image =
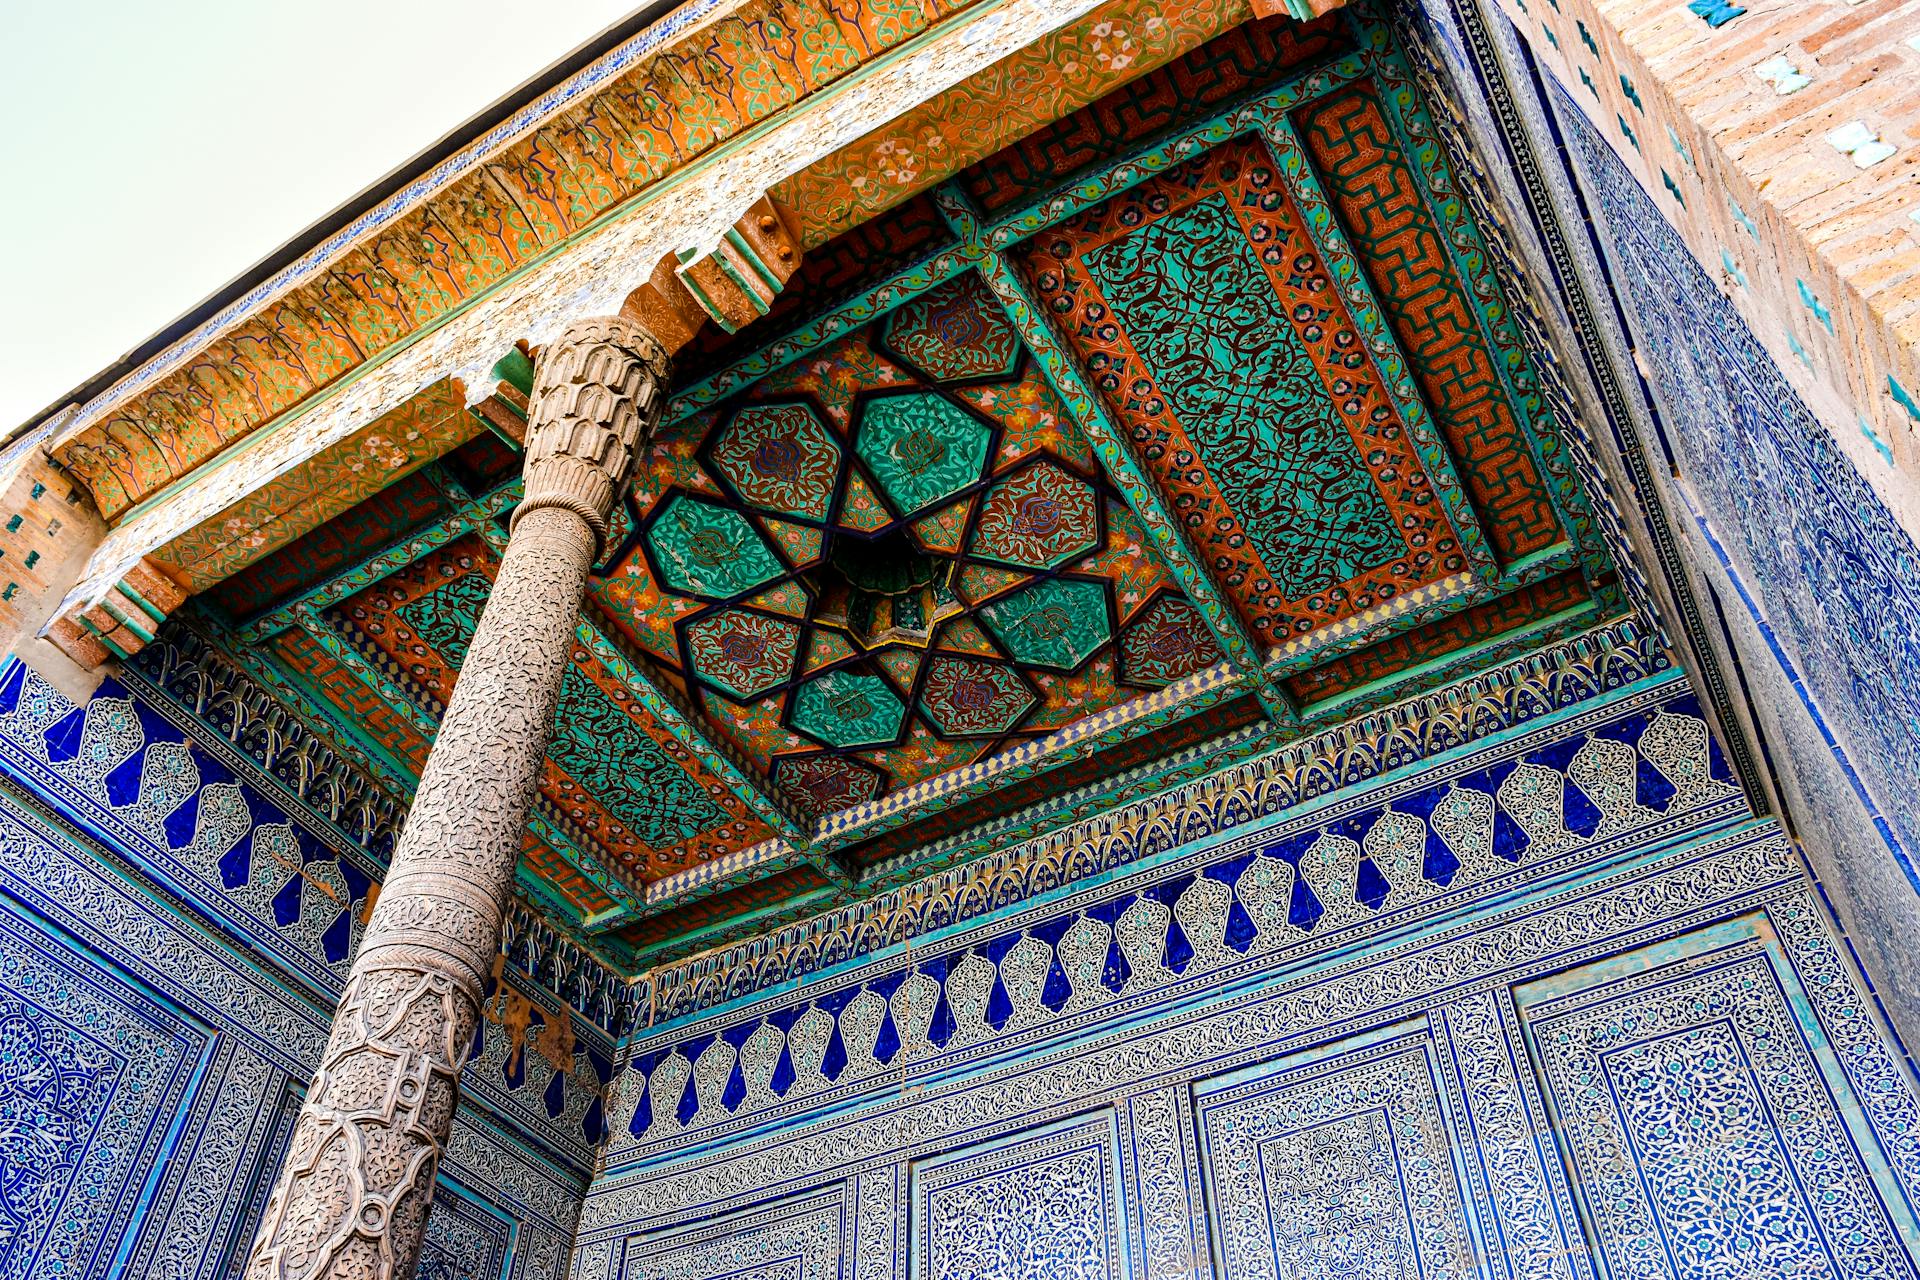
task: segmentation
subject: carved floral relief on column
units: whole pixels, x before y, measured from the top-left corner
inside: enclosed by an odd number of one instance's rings
[[[272,1197],[246,1274],[254,1280],[369,1279],[411,1275],[423,1235],[437,1164],[457,1103],[458,1073],[474,1034],[483,986],[496,952],[528,808],[549,740],[587,574],[640,443],[660,413],[670,361],[666,349],[630,318],[578,321],[542,354],[531,405],[525,492],[499,572],[432,751]]]

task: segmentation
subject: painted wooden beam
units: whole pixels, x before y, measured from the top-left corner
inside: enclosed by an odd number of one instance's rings
[[[693,714],[684,709],[631,658],[585,613],[575,630],[580,644],[630,690],[640,708],[667,734],[683,746],[782,840],[836,884],[851,883],[848,870],[824,851],[815,851],[809,827],[757,779],[757,771],[734,753],[721,746],[699,726]]]
[[[129,564],[238,508],[258,506],[280,476],[362,446],[382,416],[433,386],[488,389],[505,343],[547,344],[577,315],[615,314],[664,256],[711,243],[772,188],[863,139],[912,108],[950,91],[1052,33],[1093,19],[1100,0],[977,0],[887,50],[860,57],[861,71],[788,100],[796,109],[767,109],[766,118],[730,129],[731,136],[578,227],[553,226],[524,262],[410,332],[392,335],[377,353],[329,370],[323,386],[230,425],[247,443],[184,468],[162,464],[154,477],[168,496],[149,503],[147,481],[100,496],[103,509],[126,513],[90,559],[60,612],[89,606],[123,577]],[[133,400],[191,372],[189,361],[255,309],[251,304],[207,324],[79,411],[53,445],[101,464],[110,455],[81,437],[107,431]],[[285,293],[308,287],[365,243],[378,248],[362,225],[291,268],[283,286],[262,286],[253,303],[278,315]],[[716,84],[734,85],[739,68],[715,66]],[[1217,17],[1230,26],[1235,8],[1216,3]],[[1111,82],[1122,83],[1146,67],[1130,65]],[[1135,0],[1106,0],[1116,12],[1127,12]],[[747,96],[763,99],[767,86],[756,81]],[[249,464],[236,470],[228,460],[245,452]],[[456,190],[452,203],[465,206],[473,198]],[[95,464],[90,472],[105,486],[107,472]],[[564,156],[567,145],[549,136],[547,142]],[[756,58],[755,75],[772,65]],[[385,208],[374,223],[393,220]]]
[[[978,254],[963,245],[952,245],[900,271],[851,300],[823,312],[771,342],[674,394],[662,418],[662,429],[672,426],[867,324],[892,307],[963,273],[975,264]]]
[[[521,486],[517,478],[476,500],[462,496],[453,511],[429,527],[395,540],[367,558],[232,631],[236,643],[254,646],[297,624],[299,610],[321,611],[405,568],[446,544],[489,524],[519,501]]]
[[[979,216],[962,190],[950,183],[937,190],[934,200],[963,242],[976,254],[976,268],[997,298],[1046,379],[1095,450],[1109,476],[1144,527],[1169,571],[1201,614],[1228,662],[1251,679],[1265,712],[1278,723],[1298,720],[1290,699],[1265,676],[1263,658],[1258,647],[1195,554],[1126,441],[1087,386],[1044,311],[1034,303],[1024,283],[999,252],[981,244]]]
[[[413,696],[377,668],[318,610],[303,607],[295,612],[301,630],[430,741],[438,732],[438,718],[419,705]],[[564,821],[538,803],[528,822],[530,829],[593,884],[626,907],[638,908],[640,892],[587,847],[587,843],[564,830]]]

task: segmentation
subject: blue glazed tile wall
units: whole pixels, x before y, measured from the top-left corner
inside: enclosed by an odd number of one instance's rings
[[[1438,915],[1544,872],[1574,848],[1590,858],[1596,849],[1656,830],[1678,831],[1746,810],[1692,698],[1667,682],[1618,704],[1574,718],[1522,753],[1504,746],[1460,754],[1389,798],[1362,793],[1296,819],[1235,836],[1197,864],[1186,858],[1174,872],[1138,874],[1081,904],[950,947],[938,933],[913,940],[913,963],[870,961],[863,982],[816,981],[809,995],[734,1019],[708,1019],[681,1037],[663,1029],[637,1041],[625,1080],[608,1158],[617,1163],[632,1150],[708,1136],[766,1114],[790,1115],[798,1098],[847,1095],[900,1060],[915,1059],[929,1071],[985,1042],[1123,1003],[1144,1006],[1182,989],[1202,988],[1400,921]]]
[[[1336,789],[1314,804],[1255,820],[638,1033],[621,1055],[606,1162],[587,1197],[573,1271],[578,1280],[725,1274],[778,1255],[792,1276],[1347,1277],[1685,1275],[1914,1275],[1914,1201],[1920,1193],[1920,1093],[1786,840],[1745,808],[1682,676],[1666,672],[1388,776]]]
[[[1920,550],[1881,504],[1636,182],[1570,103],[1558,115],[1608,230],[1618,281],[1641,329],[1638,351],[1646,361],[1681,465],[1682,480],[1786,648],[1788,655],[1908,857],[1920,846],[1920,808],[1909,802],[1913,779],[1920,778]]]
[[[226,1276],[245,1253],[360,929],[359,909],[382,863],[153,693],[111,680],[82,708],[15,663],[0,671],[0,1172],[0,1277]],[[560,1071],[543,1050],[543,1017],[558,1017],[552,992],[516,979],[498,985],[475,1049],[448,1159],[443,1164],[421,1275],[481,1280],[561,1274],[600,1132],[613,1043],[605,1030],[576,1018],[571,1061]],[[521,1011],[531,1025],[522,1037],[501,1010]]]

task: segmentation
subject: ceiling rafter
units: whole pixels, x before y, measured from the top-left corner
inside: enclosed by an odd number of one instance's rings
[[[662,427],[670,427],[731,396],[767,376],[872,322],[881,312],[958,277],[974,265],[979,254],[973,247],[953,244],[865,289],[859,296],[823,313],[673,395],[662,417]]]
[[[316,700],[274,662],[263,657],[256,648],[236,643],[234,633],[203,612],[195,620],[216,643],[220,651],[251,677],[269,687],[276,697],[288,703],[310,730],[350,747],[348,754],[380,784],[405,803],[419,780],[410,768],[391,758],[387,749],[355,725],[342,719],[328,704]],[[637,910],[638,900],[633,890],[565,829],[564,818],[546,811],[551,807],[539,796],[529,818],[529,830],[620,905],[616,910]],[[579,913],[542,877],[523,863],[516,874],[516,884],[521,892],[571,916]],[[409,701],[390,703],[418,731],[431,738],[435,725]],[[327,648],[328,640],[296,622],[316,642]],[[365,683],[348,655],[339,658]],[[601,939],[602,943],[618,945],[616,939]]]
[[[631,693],[638,705],[712,773],[723,780],[731,793],[793,848],[836,883],[851,884],[851,875],[836,859],[810,853],[810,831],[778,798],[756,781],[748,767],[718,745],[698,724],[696,716],[676,703],[612,638],[610,632],[593,619],[590,594],[576,627],[576,639]],[[495,522],[490,522],[478,531],[498,556],[504,554],[509,534]]]
[[[427,481],[454,511],[425,529],[393,541],[378,552],[227,634],[240,648],[257,645],[290,628],[298,628],[430,740],[438,722],[363,655],[325,616],[326,609],[406,568],[461,536],[477,534],[497,556],[504,554],[508,535],[498,518],[518,501],[523,485],[518,476],[475,498],[441,465],[425,468]],[[709,736],[618,648],[603,629],[583,616],[575,637],[617,677],[651,718],[727,785],[730,792],[775,832],[787,851],[778,859],[762,858],[732,869],[730,874],[683,882],[680,902],[706,896],[801,863],[813,866],[837,886],[850,886],[854,877],[831,853],[812,851],[809,830]],[[604,933],[665,909],[670,900],[607,870],[598,856],[540,801],[529,821],[534,834],[618,904],[583,923],[591,933]]]
[[[517,477],[478,498],[468,498],[455,486],[451,492],[463,494],[455,510],[426,528],[393,541],[378,552],[232,631],[233,638],[242,645],[256,645],[297,624],[300,610],[321,611],[407,567],[461,536],[484,530],[520,499],[521,482]],[[449,490],[436,483],[443,494]]]
[[[796,849],[784,839],[775,837],[750,848],[679,871],[647,885],[645,915],[652,915],[680,903],[691,901],[802,865],[814,865],[804,849]]]
[[[644,968],[737,940],[791,921],[825,912],[843,904],[848,897],[845,893],[830,886],[800,893],[787,898],[752,906],[736,914],[695,925],[671,936],[654,941],[630,944],[638,966]]]
[[[962,237],[963,248],[980,255],[981,271],[993,283],[998,252],[1145,182],[1237,135],[1258,132],[1273,149],[1285,179],[1307,215],[1308,235],[1325,256],[1357,262],[1287,118],[1295,107],[1386,71],[1403,80],[1410,76],[1384,25],[1352,18],[1360,47],[1326,64],[1298,72],[1101,167],[1007,213],[981,219],[955,182],[935,189],[934,199]],[[1575,483],[1562,467],[1547,466],[1533,432],[1527,432],[1527,447],[1549,484],[1550,501],[1566,538],[1500,567],[1488,559],[1479,565],[1469,589],[1438,593],[1415,608],[1381,610],[1377,619],[1330,634],[1318,627],[1309,646],[1274,648],[1261,664],[1270,685],[1312,665],[1535,584],[1569,569],[1581,567],[1589,580],[1610,567]],[[1342,285],[1356,311],[1372,310],[1365,327],[1384,348],[1394,398],[1424,420],[1428,412],[1368,283],[1356,268]],[[1456,271],[1460,270],[1456,240],[1463,232],[1483,241],[1463,207],[1453,211],[1442,239]],[[1033,304],[1019,276],[1000,265],[996,273],[1049,333],[1052,322]],[[1499,383],[1511,402],[1525,405],[1539,400],[1515,383],[1511,368],[1496,360]],[[1442,217],[1448,207],[1424,168],[1412,166],[1427,206]],[[1394,126],[1406,146],[1416,141],[1401,105],[1391,103]],[[1471,317],[1486,339],[1487,318],[1476,305]],[[1075,397],[1059,386],[1070,407],[1079,410]],[[1096,441],[1097,425],[1082,423]],[[1211,624],[1215,611],[1202,608]],[[1288,698],[1297,721],[1300,709]]]
[[[1374,610],[1340,624],[1319,628],[1303,641],[1275,647],[1268,655],[1267,668],[1270,679],[1280,680],[1415,627],[1438,620],[1582,566],[1579,550],[1569,542],[1563,541],[1508,565],[1491,589],[1461,573],[1457,589],[1450,587],[1451,578],[1431,585],[1432,599],[1424,599],[1414,592],[1392,603],[1396,606]]]
[[[588,613],[584,612],[576,627],[576,637],[584,648],[632,693],[638,705],[672,738],[688,750],[701,764],[726,784],[730,792],[796,852],[837,883],[850,884],[853,878],[836,860],[812,848],[811,831],[771,791],[761,786],[750,769],[731,752],[720,747],[699,725],[694,714],[684,709],[630,657]]]
[[[1541,646],[1556,643],[1604,621],[1611,614],[1602,603],[1589,598],[1578,605],[1394,672],[1391,676],[1342,692],[1310,707],[1304,721],[1308,729],[1316,731],[1388,705]]]
[[[1539,433],[1527,432],[1526,444],[1547,485],[1549,498],[1578,551],[1589,585],[1613,575],[1613,564],[1589,504],[1574,475],[1568,445],[1549,451]],[[1416,164],[1411,170],[1429,209],[1447,227],[1442,246],[1457,272],[1465,276],[1473,254],[1496,260],[1506,255],[1494,252],[1499,211],[1471,201],[1473,191],[1486,187],[1486,181],[1462,183],[1455,174],[1453,192],[1439,190],[1430,167]],[[1383,93],[1380,104],[1404,143],[1411,148],[1427,142],[1440,147],[1450,172],[1471,159],[1444,145],[1430,106],[1423,98]],[[1517,379],[1515,366],[1495,361],[1494,372],[1512,403],[1559,415],[1548,403],[1544,385],[1536,373],[1531,390]],[[1375,55],[1380,63],[1408,82],[1415,78],[1402,49],[1391,38],[1384,24],[1354,15],[1348,18],[1364,33],[1384,45]],[[1479,307],[1472,314],[1485,340],[1494,343],[1493,322]],[[1515,339],[1525,346],[1515,313],[1508,315],[1516,328]],[[1617,585],[1595,594],[1619,593]],[[1564,407],[1570,414],[1575,408],[1569,401]],[[1563,423],[1570,433],[1575,423]]]
[[[1160,495],[1060,344],[1052,325],[999,252],[981,245],[979,216],[959,186],[949,183],[935,190],[934,201],[965,244],[978,250],[975,266],[1004,309],[1023,342],[1082,433],[1097,452],[1111,479],[1140,520],[1173,576],[1198,611],[1228,661],[1251,681],[1264,710],[1277,723],[1297,723],[1299,713],[1292,700],[1267,676],[1258,646],[1242,625],[1168,513]]]

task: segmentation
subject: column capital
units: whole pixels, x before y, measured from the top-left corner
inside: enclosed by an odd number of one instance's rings
[[[579,515],[603,544],[612,510],[626,488],[645,430],[657,419],[672,362],[667,348],[640,321],[625,315],[576,320],[541,352],[529,401],[525,467],[525,494],[512,520],[516,526],[530,511],[559,507]]]

